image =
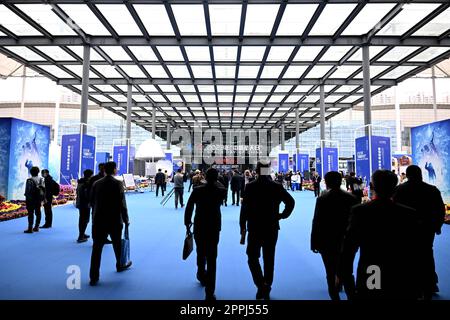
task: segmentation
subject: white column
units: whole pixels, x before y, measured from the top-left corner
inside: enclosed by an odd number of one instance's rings
[[[399,95],[400,97],[399,90],[399,85],[392,87],[394,88],[395,98],[395,111],[396,131],[397,152],[401,152],[402,148],[401,133],[401,119],[400,102]]]
[[[326,139],[325,134],[325,104],[324,89],[324,85],[320,85],[320,141],[320,147],[323,148],[324,146],[324,140]]]
[[[155,139],[156,135],[156,107],[153,107],[152,112],[152,139]]]
[[[21,102],[20,113],[20,118],[23,119],[24,119],[24,115],[25,109],[24,111],[25,105],[25,97],[26,79],[26,66],[24,65],[23,67],[22,82]]]
[[[434,121],[436,121],[438,120],[437,111],[436,92],[436,87],[435,80],[436,82],[435,71],[435,66],[432,66],[431,70],[432,72],[432,89],[433,107],[434,117]]]
[[[89,99],[88,101],[89,93],[89,79],[90,57],[90,49],[89,45],[84,45],[83,52],[83,56],[82,79],[81,102],[80,112],[81,134],[87,134],[88,111],[88,107]]]
[[[54,138],[53,140],[56,145],[58,141],[59,130],[60,110],[61,91],[61,87],[58,85],[56,85],[55,90],[55,101],[54,120]]]
[[[363,90],[364,112],[364,123],[367,127],[366,128],[366,135],[371,135],[371,129],[370,125],[372,124],[371,119],[371,93],[370,62],[369,46],[365,44],[362,48],[362,58],[363,80]]]

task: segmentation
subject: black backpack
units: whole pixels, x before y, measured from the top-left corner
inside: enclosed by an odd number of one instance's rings
[[[60,191],[60,185],[54,180],[52,180],[51,188],[51,192],[54,197],[55,195],[55,197],[59,195]]]

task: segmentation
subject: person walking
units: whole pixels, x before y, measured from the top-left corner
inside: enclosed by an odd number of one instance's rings
[[[184,190],[184,177],[181,169],[178,169],[173,179],[174,179],[174,183],[175,203],[175,209],[179,208],[178,207],[178,203],[180,203],[182,209],[184,206],[183,196]]]
[[[223,203],[226,207],[227,206],[227,202],[228,192],[229,180],[228,175],[224,170],[221,175],[220,173],[219,176],[218,181],[224,186],[226,193],[226,195],[223,201]]]
[[[326,185],[328,191],[317,198],[312,225],[311,240],[311,250],[315,253],[320,253],[322,258],[325,269],[329,295],[332,300],[340,300],[339,293],[339,289],[336,280],[342,244],[350,215],[351,208],[358,203],[357,199],[351,194],[345,191],[341,190],[341,173],[334,171],[330,171],[324,177]]]
[[[53,196],[58,196],[60,189],[59,184],[54,180],[47,169],[43,169],[41,172],[41,176],[42,176],[44,180],[45,190],[44,208],[45,218],[45,223],[39,228],[52,228],[53,216],[52,208],[53,202]]]
[[[185,212],[185,225],[188,231],[190,230],[194,206],[196,208],[194,220],[194,237],[196,245],[197,257],[197,278],[205,288],[205,300],[217,300],[214,294],[216,279],[216,263],[219,239],[221,228],[221,212],[220,208],[226,195],[226,190],[224,186],[218,182],[218,170],[211,168],[206,171],[206,183],[194,189],[188,200]]]
[[[322,179],[320,175],[316,172],[315,171],[312,177],[313,186],[314,192],[315,197],[318,197],[320,194],[320,184]]]
[[[424,299],[429,300],[433,294],[439,292],[438,281],[438,276],[435,270],[435,264],[433,248],[435,235],[440,235],[445,216],[445,205],[440,192],[436,187],[424,182],[421,169],[415,165],[410,165],[406,170],[406,175],[407,181],[397,187],[393,197],[394,202],[410,207],[416,210],[419,216],[421,223],[421,230],[420,230],[423,247],[423,255],[421,260],[423,263],[423,272],[421,276],[422,291]]]
[[[23,233],[28,233],[39,232],[39,226],[41,219],[41,205],[44,200],[45,196],[45,187],[44,180],[38,176],[40,171],[38,167],[30,167],[30,173],[31,177],[26,180],[25,187],[25,197],[26,207],[28,214],[28,227]],[[34,216],[36,216],[36,221],[34,221]]]
[[[381,299],[418,299],[419,287],[415,280],[420,272],[420,254],[419,221],[417,213],[414,209],[395,203],[391,200],[398,181],[397,176],[389,170],[377,170],[372,176],[371,182],[374,190],[375,196],[374,200],[356,206],[352,208],[348,227],[344,238],[341,261],[338,272],[338,278],[343,280],[348,299],[376,300]],[[356,284],[353,278],[353,266],[355,254],[359,250]]]
[[[117,171],[116,162],[107,162],[104,167],[106,176],[93,184],[91,192],[93,196],[93,246],[91,258],[90,273],[90,285],[95,286],[99,281],[101,257],[104,244],[106,243],[107,236],[110,235],[116,259],[116,269],[118,273],[127,269],[132,265],[131,261],[124,265],[120,265],[121,249],[121,237],[123,224],[129,225],[129,219],[125,196],[123,188],[123,183],[114,177]]]
[[[156,192],[156,197],[158,197],[159,190],[161,187],[161,191],[163,198],[165,189],[164,191],[165,176],[163,172],[162,174],[162,169],[160,168],[156,174],[155,176]]]
[[[247,184],[243,199],[240,215],[241,244],[245,244],[245,237],[248,230],[248,243],[246,252],[248,256],[248,264],[255,284],[257,288],[256,299],[270,299],[270,293],[274,275],[274,267],[275,249],[278,237],[279,228],[279,220],[288,218],[291,214],[295,206],[295,202],[291,195],[279,184],[270,180],[270,164],[266,163],[258,162],[256,170],[257,175],[257,179]],[[262,249],[263,254],[264,266],[264,274],[261,268],[259,260]],[[279,208],[282,201],[285,207],[282,213],[279,213]]]
[[[91,237],[85,233],[90,219],[90,202],[89,204],[90,186],[91,188],[90,180],[93,174],[93,170],[88,169],[83,172],[83,178],[78,180],[76,194],[77,194],[76,201],[76,207],[79,211],[79,221],[78,225],[79,229],[79,235],[77,241],[78,243],[82,243],[87,241]]]
[[[167,170],[165,170],[164,173],[165,179],[163,184],[163,188],[162,188],[165,193],[167,190],[167,183],[169,180],[169,175]]]
[[[235,170],[232,177],[230,182],[230,186],[232,193],[232,205],[236,205],[239,206],[240,198],[240,194],[243,182],[241,181],[243,180],[237,170]]]
[[[351,172],[349,177],[346,183],[347,185],[348,190],[358,199],[358,203],[362,203],[363,193],[363,180],[356,176],[355,172]]]

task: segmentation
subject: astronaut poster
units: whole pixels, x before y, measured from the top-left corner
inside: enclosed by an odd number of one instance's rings
[[[445,202],[450,204],[450,119],[440,121],[416,127],[411,129],[411,137],[412,155],[413,163],[419,166],[422,170],[424,181],[435,186],[440,190]]]

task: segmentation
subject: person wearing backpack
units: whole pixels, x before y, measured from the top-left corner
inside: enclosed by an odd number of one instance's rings
[[[53,215],[52,208],[53,196],[59,195],[60,189],[59,185],[52,177],[47,169],[43,169],[41,172],[41,176],[44,178],[45,192],[45,198],[43,208],[44,206],[45,219],[45,223],[40,228],[52,228]]]
[[[79,236],[77,240],[78,243],[82,243],[87,241],[90,236],[85,234],[86,229],[90,219],[90,197],[91,183],[90,181],[93,174],[93,170],[88,169],[83,172],[83,178],[79,179],[78,181],[76,193],[77,194],[76,201],[76,206],[79,211]]]
[[[28,212],[28,228],[23,233],[28,233],[39,232],[39,226],[41,218],[41,205],[44,200],[45,196],[45,189],[44,180],[38,176],[40,171],[38,167],[32,167],[30,170],[31,177],[26,180],[25,194],[26,204],[26,208]],[[34,215],[36,215],[36,220],[33,228],[34,219]]]

